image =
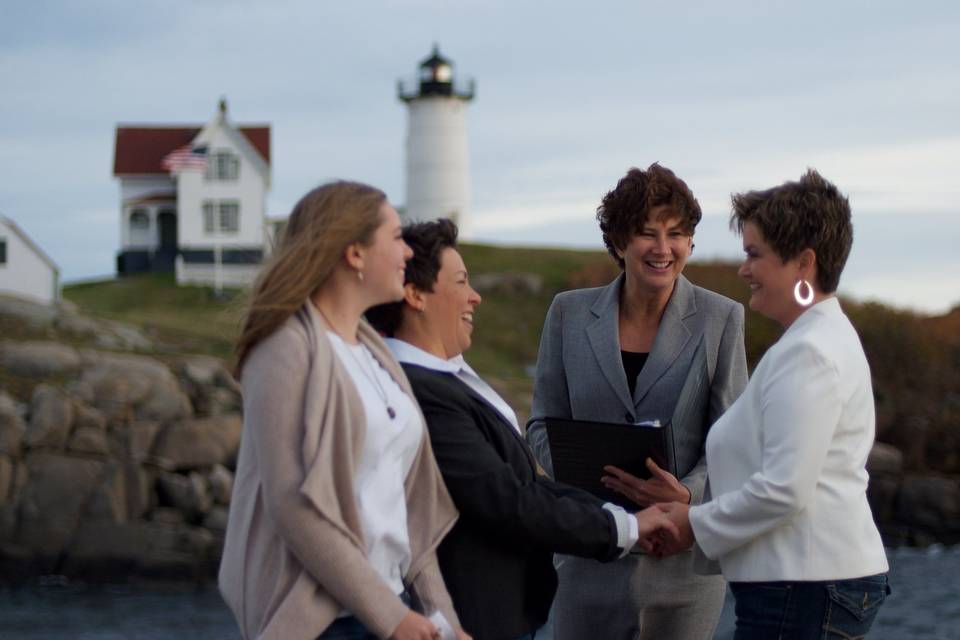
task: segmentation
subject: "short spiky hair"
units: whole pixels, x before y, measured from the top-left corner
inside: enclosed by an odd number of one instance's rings
[[[825,293],[836,292],[841,274],[852,247],[853,233],[849,201],[834,185],[811,168],[797,181],[790,181],[764,191],[752,191],[733,195],[730,227],[742,234],[745,223],[753,223],[782,260],[790,260],[809,247],[816,255],[817,285]]]
[[[446,248],[456,248],[458,231],[455,223],[445,217],[434,221],[416,223],[405,225],[402,231],[403,239],[412,248],[413,256],[406,264],[405,273],[405,284],[412,283],[419,291],[432,292],[441,268],[441,255]],[[392,337],[401,324],[404,301],[377,305],[364,313],[367,319],[381,334]]]
[[[645,171],[632,167],[615,187],[604,196],[596,214],[606,247],[620,267],[624,268],[624,261],[617,253],[618,249],[622,251],[634,236],[642,230],[652,209],[659,206],[668,207],[665,217],[679,217],[683,229],[692,236],[702,216],[700,206],[688,186],[669,169],[653,162]]]

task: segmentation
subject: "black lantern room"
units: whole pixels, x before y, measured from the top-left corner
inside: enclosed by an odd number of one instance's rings
[[[452,62],[440,54],[438,47],[435,43],[431,55],[420,63],[416,83],[407,83],[402,80],[398,82],[398,96],[401,100],[408,101],[432,96],[457,98],[470,101],[474,95],[474,83],[471,78],[467,83],[455,82]]]

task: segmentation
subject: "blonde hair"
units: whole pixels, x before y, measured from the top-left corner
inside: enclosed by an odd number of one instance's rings
[[[334,271],[348,246],[355,243],[369,244],[375,231],[381,223],[380,208],[387,198],[383,192],[371,186],[356,182],[336,181],[316,188],[304,195],[293,209],[285,225],[280,241],[255,282],[248,307],[244,315],[242,331],[235,348],[236,363],[235,376],[240,377],[245,359],[256,345],[275,331],[326,283]]]

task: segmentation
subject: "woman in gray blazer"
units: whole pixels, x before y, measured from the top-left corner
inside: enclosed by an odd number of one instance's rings
[[[646,505],[665,501],[698,504],[703,499],[705,479],[704,443],[708,428],[739,395],[747,380],[743,335],[744,318],[742,305],[694,285],[681,275],[693,247],[694,230],[701,217],[700,207],[687,185],[669,170],[655,163],[644,172],[633,167],[603,199],[597,214],[605,244],[623,272],[608,286],[560,293],[547,313],[541,339],[528,439],[543,467],[553,469],[543,419],[549,417],[624,423],[658,419],[664,424],[672,419],[681,389],[692,372],[705,371],[704,382],[689,405],[696,414],[673,429],[678,478],[650,463],[652,478],[637,485],[633,498]],[[556,557],[559,585],[553,608],[554,633],[556,640],[660,638],[712,638],[726,588],[721,577],[695,575],[691,552],[660,560],[636,553],[608,565],[560,554]]]

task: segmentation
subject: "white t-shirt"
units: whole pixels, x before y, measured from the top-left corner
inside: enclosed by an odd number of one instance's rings
[[[424,428],[421,418],[412,401],[365,346],[348,344],[336,334],[328,331],[335,352],[349,374],[362,400],[366,416],[365,436],[354,482],[354,487],[368,559],[380,576],[399,594],[404,590],[403,577],[409,568],[411,560],[404,482],[418,450]],[[395,411],[394,419],[388,415],[388,406]]]

